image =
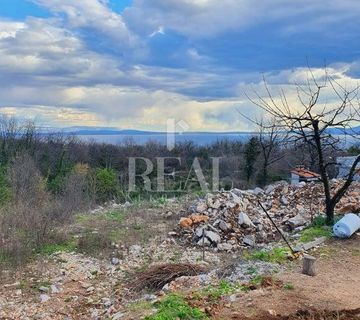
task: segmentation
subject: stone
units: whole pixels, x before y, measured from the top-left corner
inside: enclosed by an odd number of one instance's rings
[[[221,242],[221,238],[220,235],[212,231],[205,231],[205,237],[206,237],[213,243],[217,244]]]
[[[46,294],[41,294],[40,297],[40,302],[43,303],[49,300],[51,298]]]
[[[180,227],[184,228],[188,228],[192,226],[193,222],[191,219],[186,217],[182,217],[179,222]]]
[[[256,187],[253,191],[253,192],[255,195],[259,195],[265,192],[264,191],[262,188]]]
[[[152,294],[145,294],[143,297],[145,301],[152,301],[157,299],[158,297],[156,295]]]
[[[219,243],[217,247],[219,251],[232,251],[233,247],[234,246],[229,243],[223,242],[224,243]]]
[[[95,289],[96,288],[92,286],[86,289],[87,293],[93,292]]]
[[[268,185],[265,189],[264,191],[266,195],[267,193],[267,195],[271,193],[275,190],[275,186],[273,185]]]
[[[125,314],[121,312],[118,312],[114,314],[111,319],[114,320],[118,320],[124,317],[125,315]]]
[[[280,199],[281,204],[285,205],[286,207],[289,203],[289,202],[285,196],[283,195]]]
[[[224,232],[229,230],[230,228],[229,224],[222,220],[221,220],[218,225],[221,230],[224,231]]]
[[[111,264],[113,265],[117,265],[121,262],[120,261],[118,258],[114,257],[111,259]]]
[[[200,238],[201,237],[203,236],[203,233],[205,229],[204,227],[198,227],[197,229],[196,227],[195,233],[196,237]]]
[[[57,286],[53,285],[50,286],[51,293],[56,294],[60,292],[60,290]]]
[[[238,217],[238,222],[240,226],[247,227],[254,227],[254,225],[251,220],[246,213],[241,212]]]
[[[239,189],[235,188],[234,187],[231,191],[231,192],[240,197],[242,196],[242,193],[243,191]]]
[[[187,218],[190,218],[192,222],[192,224],[205,223],[209,220],[209,217],[206,215],[191,215]]]
[[[305,225],[307,221],[306,220],[302,215],[299,214],[287,220],[287,224],[293,229],[297,227]]]
[[[139,256],[141,255],[142,247],[139,245],[131,245],[129,248],[129,252],[130,254],[135,256]]]
[[[207,211],[208,208],[206,203],[204,202],[199,202],[196,206],[196,212],[201,213],[205,213],[203,212]]]
[[[206,237],[202,237],[197,241],[197,245],[200,246],[209,246],[211,244],[208,238]]]
[[[243,243],[248,246],[253,247],[255,244],[255,237],[252,235],[246,235],[243,239]]]
[[[107,308],[109,308],[112,304],[112,302],[110,298],[103,298],[101,299],[103,303],[103,305]]]

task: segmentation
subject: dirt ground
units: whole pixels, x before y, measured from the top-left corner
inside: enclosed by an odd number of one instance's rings
[[[266,289],[256,290],[240,296],[230,307],[223,310],[221,314],[217,315],[215,319],[271,319],[271,315],[276,315],[287,316],[295,313],[299,310],[328,310],[332,311],[345,310],[351,310],[360,308],[360,235],[356,235],[350,240],[331,240],[323,247],[312,253],[317,259],[316,263],[317,275],[313,277],[306,276],[301,274],[301,262],[294,263],[290,270],[288,270],[277,277],[285,283],[291,283],[295,286],[293,290]],[[360,319],[359,309],[356,316],[353,319]],[[352,319],[349,314],[344,318],[338,319]],[[301,317],[298,319],[313,319],[311,318]]]

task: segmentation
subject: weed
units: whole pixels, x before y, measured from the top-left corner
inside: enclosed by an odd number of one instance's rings
[[[284,263],[287,259],[287,258],[289,251],[288,249],[277,247],[278,248],[274,248],[271,250],[266,250],[254,251],[250,253],[245,254],[245,259],[250,260],[258,260],[266,262],[271,262],[280,264]]]
[[[148,301],[141,300],[141,301],[134,302],[127,306],[127,310],[133,312],[141,311],[142,312],[146,310],[150,310],[152,308],[152,304]]]
[[[219,300],[222,296],[232,294],[239,291],[245,291],[246,289],[245,287],[237,283],[235,284],[229,282],[224,280],[221,280],[217,286],[209,286],[201,293],[206,296],[211,300]]]
[[[182,296],[175,294],[171,294],[161,301],[155,304],[157,311],[155,314],[145,317],[145,320],[171,320],[175,319],[194,320],[199,320],[208,319],[205,313],[198,308],[191,307],[185,300]]]
[[[123,222],[125,216],[124,212],[120,211],[110,211],[105,214],[106,219],[113,221],[119,222]]]
[[[252,266],[248,267],[248,268],[246,272],[246,274],[251,275],[257,274],[257,269],[255,267]]]
[[[287,284],[286,282],[283,286],[284,289],[289,290],[294,290],[294,284],[293,284],[289,282]]]
[[[78,251],[84,253],[90,254],[94,254],[105,251],[106,249],[110,248],[111,242],[110,236],[105,232],[101,233],[88,232],[83,237],[79,238],[78,245]]]

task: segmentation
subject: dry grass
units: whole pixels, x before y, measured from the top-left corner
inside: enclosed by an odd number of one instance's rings
[[[145,271],[135,274],[135,279],[129,283],[129,287],[133,290],[140,291],[145,288],[153,290],[160,290],[165,284],[169,283],[179,277],[184,276],[194,276],[202,273],[206,271],[206,267],[204,265],[186,264],[162,264],[160,265],[156,265],[151,267]]]

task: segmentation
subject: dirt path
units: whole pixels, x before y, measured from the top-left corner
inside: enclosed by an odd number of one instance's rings
[[[256,320],[262,314],[273,314],[288,315],[294,313],[298,310],[307,310],[311,309],[324,310],[332,310],[353,309],[360,308],[360,235],[356,235],[353,239],[344,241],[334,240],[330,241],[326,246],[313,253],[318,258],[317,263],[317,275],[313,277],[306,276],[301,274],[301,262],[294,264],[293,268],[278,276],[284,283],[290,283],[294,285],[294,290],[274,289],[258,290],[241,295],[229,308],[224,309],[222,313],[217,316],[216,319],[244,319],[244,317],[249,317]]]

